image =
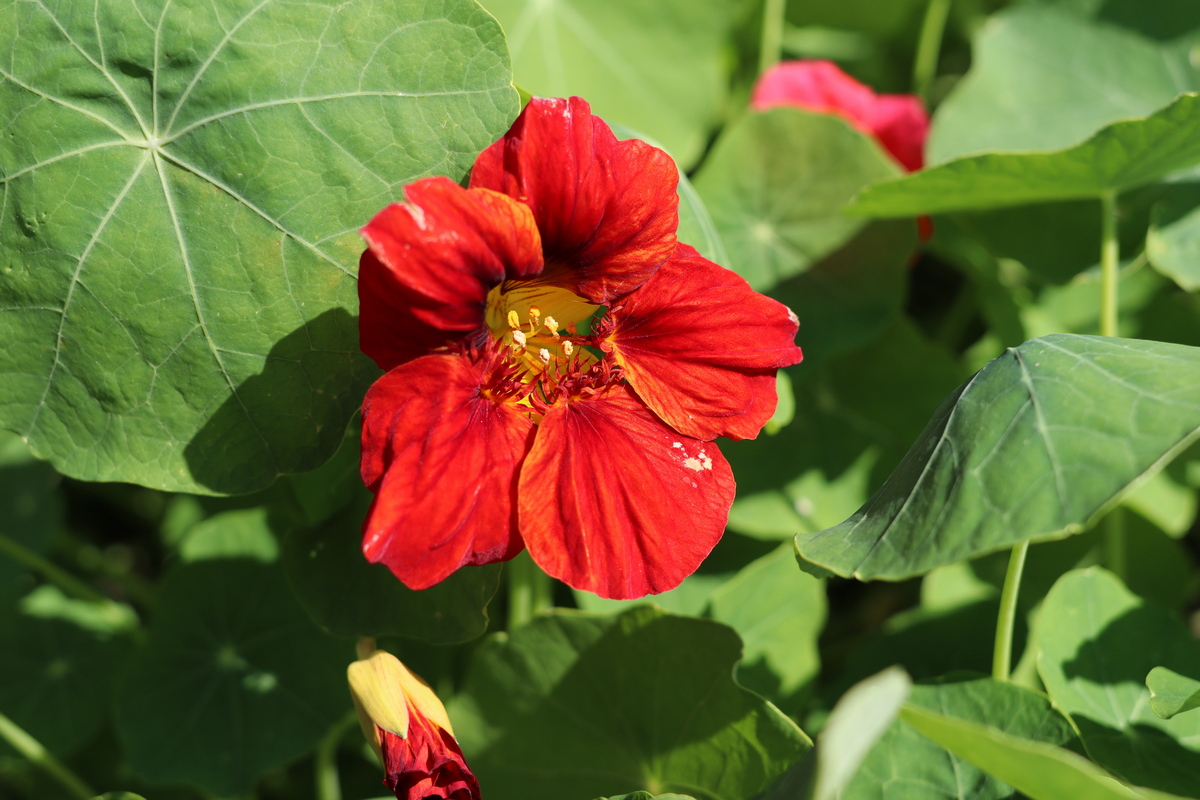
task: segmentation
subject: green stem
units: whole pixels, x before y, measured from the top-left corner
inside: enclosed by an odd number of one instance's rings
[[[0,534],[0,553],[4,553],[56,585],[66,593],[87,601],[103,604],[111,603],[110,599],[51,562],[7,536]]]
[[[1111,190],[1101,195],[1102,228],[1101,249],[1101,287],[1100,334],[1104,336],[1117,336],[1119,321],[1119,242],[1117,228],[1116,192]],[[1121,508],[1117,507],[1108,514],[1104,522],[1104,541],[1105,563],[1109,570],[1124,580],[1126,573],[1126,560],[1124,526],[1124,519]]]
[[[530,622],[536,614],[552,606],[552,585],[549,577],[532,560],[526,550],[510,561],[507,568],[508,575],[509,595],[508,629],[513,630]]]
[[[1118,336],[1119,241],[1117,231],[1116,192],[1111,190],[1101,194],[1102,225],[1101,254],[1101,293],[1100,336]]]
[[[945,28],[951,6],[952,0],[929,0],[920,35],[913,70],[913,82],[914,92],[928,102],[929,91],[936,73]]]
[[[6,741],[19,753],[29,761],[40,768],[81,800],[89,800],[96,796],[95,792],[44,748],[39,742],[5,716],[0,713],[0,737]]]
[[[780,61],[782,52],[782,44],[786,4],[786,0],[765,0],[763,23],[760,42],[760,56],[759,71],[760,75]]]
[[[337,754],[339,745],[348,728],[356,724],[358,715],[352,712],[334,725],[317,746],[314,756],[315,800],[342,800],[339,771],[337,765]]]
[[[1026,540],[1016,545],[1011,552],[1009,564],[1002,591],[995,638],[992,675],[997,681],[1009,681],[1012,657],[1012,641],[1014,632],[1019,588],[1030,541]]]

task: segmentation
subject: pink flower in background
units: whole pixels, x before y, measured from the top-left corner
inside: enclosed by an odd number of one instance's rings
[[[855,127],[871,136],[898,162],[910,173],[924,166],[923,150],[929,127],[929,117],[920,99],[914,95],[879,94],[845,73],[830,60],[797,60],[778,64],[761,76],[753,92],[751,107],[755,110],[762,110],[781,105],[793,106],[816,112],[833,114],[843,117]]]

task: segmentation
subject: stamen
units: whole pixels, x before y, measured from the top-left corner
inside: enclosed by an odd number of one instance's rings
[[[540,309],[536,306],[530,306],[528,313],[532,321],[533,320],[537,320],[541,315]]]
[[[538,356],[544,364],[549,364],[551,357],[549,350],[545,348],[541,348],[538,352]]]
[[[557,320],[552,316],[548,315],[543,322],[545,327],[551,335],[557,335],[559,327]]]
[[[564,354],[569,357],[573,354],[574,350],[574,346],[572,342],[568,340],[562,342],[562,349]]]
[[[521,326],[519,316],[515,310],[509,310],[507,317],[507,322],[510,328],[516,329]]]
[[[520,330],[512,330],[512,334],[514,345],[517,349],[522,349],[526,347],[527,339],[525,333]]]

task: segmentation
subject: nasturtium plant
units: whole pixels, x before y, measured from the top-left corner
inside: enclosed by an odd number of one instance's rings
[[[87,10],[73,4],[9,3],[0,12],[0,89],[3,273],[0,326],[5,340],[0,423],[28,439],[34,452],[68,475],[90,480],[125,480],[170,490],[235,494],[264,487],[281,474],[311,470],[332,455],[374,369],[357,350],[354,323],[358,228],[406,182],[429,173],[463,177],[474,153],[502,133],[517,112],[504,39],[496,22],[470,0],[434,4],[364,0],[337,5],[294,3],[144,4],[106,0]]]
[[[1200,5],[1187,0],[0,0],[0,798],[20,800],[1199,800],[1200,756]]]

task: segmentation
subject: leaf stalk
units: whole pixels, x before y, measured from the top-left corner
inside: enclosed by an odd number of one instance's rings
[[[1029,540],[1024,540],[1012,548],[1009,563],[1002,590],[994,645],[992,675],[996,680],[1006,682],[1010,680],[1012,653],[1012,645],[1020,584],[1029,546]]]
[[[31,763],[37,766],[63,786],[74,796],[84,800],[90,800],[97,795],[91,788],[52,755],[44,746],[6,716],[0,713],[0,737]]]

